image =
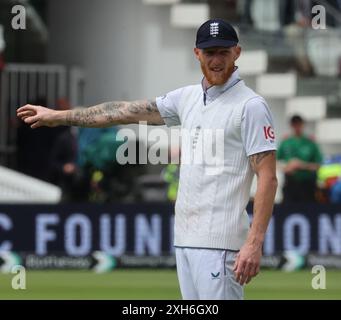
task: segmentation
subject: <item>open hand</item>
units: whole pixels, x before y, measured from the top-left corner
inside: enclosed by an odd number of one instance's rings
[[[18,109],[17,110],[17,116],[27,124],[28,124],[33,128],[37,128],[43,126],[54,127],[58,125],[58,120],[57,122],[56,115],[57,111],[47,108],[40,106],[32,105],[28,104]]]
[[[248,284],[254,276],[255,277],[259,273],[260,269],[260,262],[262,254],[262,248],[257,246],[251,245],[246,243],[241,249],[237,256],[234,266],[233,271],[235,272],[236,280],[240,285]]]

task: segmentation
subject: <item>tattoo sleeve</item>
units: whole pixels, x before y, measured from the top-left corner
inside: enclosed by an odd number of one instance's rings
[[[163,125],[164,122],[157,108],[156,101],[144,100],[139,101],[125,102],[124,101],[118,102],[109,102],[87,108],[71,110],[66,113],[65,120],[65,124],[70,126],[91,127],[105,127],[118,124],[138,123],[140,121],[145,121],[151,125]]]
[[[270,150],[272,151],[267,151],[255,154],[249,157],[251,166],[253,170],[253,171],[257,173],[259,164],[263,161],[262,160],[266,158],[267,157],[275,157],[275,151],[274,151]]]

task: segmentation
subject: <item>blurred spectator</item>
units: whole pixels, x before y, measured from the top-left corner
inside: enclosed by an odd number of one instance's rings
[[[312,8],[313,4],[311,0],[281,0],[279,3],[279,14],[281,27],[288,43],[294,52],[296,67],[302,76],[310,76],[314,74],[314,71],[311,63],[308,57],[305,39],[307,34],[307,30],[311,28],[312,12]]]
[[[88,200],[94,202],[107,202],[119,200],[121,201],[126,200],[133,196],[135,179],[142,171],[140,164],[132,164],[120,165],[117,161],[116,157],[118,148],[126,141],[121,141],[116,138],[118,130],[113,126],[108,128],[81,128],[79,131],[79,157],[78,162],[83,171],[85,184],[89,186],[88,195]],[[139,150],[139,145],[137,140],[135,150]]]
[[[78,143],[79,148],[78,159],[78,163],[83,173],[83,185],[85,186],[86,194],[86,200],[94,202],[106,202],[109,197],[108,182],[112,177],[110,170],[110,165],[113,165],[115,160],[115,155],[113,145],[115,138],[116,129],[112,128],[79,128]]]
[[[45,181],[49,181],[49,163],[48,159],[50,158],[52,147],[54,143],[56,135],[60,129],[43,127],[32,130],[29,125],[28,125],[23,122],[19,122],[17,130],[17,169],[23,173]],[[36,100],[29,103],[43,106],[47,104],[46,98],[41,97]]]
[[[69,127],[58,127],[53,129],[55,132],[55,140],[52,147],[51,155],[49,161],[49,181],[61,187],[63,193],[62,197],[62,201],[76,201],[81,200],[84,195],[81,179],[81,173],[77,163],[77,139],[76,134],[72,131],[73,129]],[[65,99],[58,99],[56,105],[56,110],[66,110],[70,109],[70,103]]]
[[[315,202],[316,184],[316,173],[319,168],[322,161],[322,155],[318,146],[313,140],[304,134],[304,121],[301,116],[295,115],[291,118],[290,122],[292,130],[292,134],[284,139],[280,144],[277,154],[277,159],[281,161],[280,166],[283,170],[285,175],[285,180],[283,188],[283,203],[304,202]]]
[[[341,159],[339,154],[328,159],[326,159],[317,172],[318,184],[319,189],[318,190],[319,202],[324,203],[337,202],[339,198],[339,190],[340,186],[338,186],[339,182],[341,178]]]
[[[319,185],[324,188],[331,189],[331,188],[337,181],[341,175],[341,163],[337,162],[329,162],[322,164],[318,171],[318,177],[317,175]]]

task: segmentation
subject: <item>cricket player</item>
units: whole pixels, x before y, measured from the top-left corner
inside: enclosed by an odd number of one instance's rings
[[[63,125],[86,127],[103,127],[115,125],[137,123],[144,121],[152,125],[180,126],[184,130],[195,130],[194,138],[183,141],[181,148],[181,163],[179,187],[175,210],[174,242],[180,288],[183,299],[243,299],[243,288],[259,271],[265,234],[272,212],[277,185],[276,172],[276,146],[272,116],[265,100],[246,85],[239,75],[238,69],[235,64],[241,53],[238,37],[233,27],[226,21],[219,19],[214,19],[206,22],[198,28],[194,53],[200,64],[204,76],[201,83],[178,89],[153,100],[109,102],[87,108],[64,111],[57,111],[40,106],[28,105],[18,108],[17,115],[33,128]],[[200,143],[204,130],[223,131],[223,142],[222,165],[215,175],[210,170],[212,165],[204,162],[192,164],[182,160],[189,151],[194,159],[209,150],[211,146]],[[253,218],[251,226],[245,209],[249,200],[251,183],[255,173],[257,177],[257,190],[254,201]]]

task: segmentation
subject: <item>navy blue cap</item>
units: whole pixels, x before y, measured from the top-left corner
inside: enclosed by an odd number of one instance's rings
[[[198,28],[196,39],[196,47],[200,49],[204,49],[214,47],[232,47],[237,45],[239,41],[237,34],[235,30],[232,25],[225,21],[221,19],[212,19],[207,21]]]

